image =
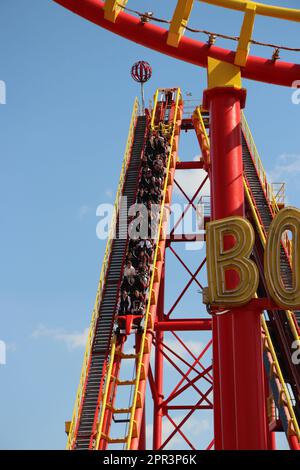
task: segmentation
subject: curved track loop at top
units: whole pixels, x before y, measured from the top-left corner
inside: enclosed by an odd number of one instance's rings
[[[160,52],[180,60],[185,61],[198,66],[207,67],[207,58],[211,57],[234,64],[235,51],[228,50],[214,46],[209,46],[205,43],[183,36],[178,47],[174,47],[167,45],[167,39],[168,31],[156,25],[150,23],[142,24],[139,18],[128,14],[124,12],[120,12],[115,23],[104,20],[104,2],[99,0],[52,0],[90,21],[112,32],[144,46]],[[249,56],[245,67],[242,67],[242,77],[266,83],[291,87],[295,80],[300,80],[300,64],[278,61],[274,62],[270,59],[261,58],[256,56]]]

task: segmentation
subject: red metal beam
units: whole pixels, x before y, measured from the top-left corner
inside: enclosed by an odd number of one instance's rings
[[[186,133],[189,130],[193,130],[194,128],[192,121],[192,119],[190,118],[186,119],[183,119],[181,125],[181,130],[185,131]]]
[[[207,346],[204,347],[198,357],[194,354],[190,348],[179,336],[175,331],[172,331],[172,334],[181,345],[184,349],[193,358],[194,362],[190,367],[189,371],[187,373],[188,376],[189,374],[195,365],[199,364],[199,365],[204,372],[205,368],[200,361],[200,360],[203,356],[207,350],[209,346],[208,345],[212,343],[209,341]],[[207,373],[207,376],[209,376],[210,380],[205,375],[205,380],[206,380],[212,384],[213,384],[213,378],[211,374]]]
[[[212,321],[210,318],[198,319],[190,319],[176,319],[160,321],[155,323],[155,330],[160,331],[210,331],[212,327]]]
[[[195,211],[197,209],[196,208],[194,204],[194,201],[199,193],[203,188],[205,184],[208,179],[208,175],[206,175],[206,177],[202,180],[200,185],[194,194],[191,199],[190,199],[186,193],[181,187],[178,182],[174,178],[174,182],[188,201],[190,203],[185,208],[181,215],[174,225],[170,233],[171,236],[175,231],[179,224],[184,218],[190,207],[193,207]]]
[[[211,405],[170,405],[165,407],[165,410],[169,411],[170,410],[189,410],[193,409],[202,410],[209,410],[213,409],[213,406]]]
[[[182,170],[199,169],[203,169],[204,165],[204,162],[199,160],[195,161],[187,161],[177,162],[176,165],[176,170]]]
[[[259,310],[247,305],[213,319],[213,333],[215,429],[215,449],[232,450],[267,450],[266,432],[265,395],[264,391],[261,328]],[[214,220],[221,219],[231,216],[244,216],[244,198],[241,132],[241,104],[245,99],[245,90],[238,90],[233,87],[219,87],[206,91],[204,96],[205,106],[210,112],[211,161],[212,207]],[[226,278],[227,289],[234,289],[237,284],[237,275],[232,269]],[[232,238],[226,237],[224,241],[225,249],[229,249],[235,243]]]
[[[164,398],[163,389],[163,383],[164,359],[163,346],[164,334],[163,330],[157,330],[155,334],[155,384],[157,396],[157,403],[154,404],[153,429],[153,449],[156,450],[161,447],[163,432],[163,416],[162,403]],[[165,262],[161,272],[161,279],[158,300],[156,320],[159,322],[164,318],[164,304],[165,282]]]
[[[200,287],[202,290],[202,287],[198,280],[197,281],[196,277],[199,273],[203,267],[206,261],[206,258],[205,258],[197,269],[194,274],[191,274],[191,278],[185,286],[184,288],[175,302],[170,309],[167,315],[166,314],[167,318],[169,318],[184,295],[189,288],[193,281],[195,281]],[[175,254],[174,250],[172,250],[174,254]],[[177,253],[176,256],[178,258]],[[189,268],[188,271],[189,273]]]
[[[175,422],[170,416],[167,412],[166,416],[173,425],[175,429],[172,432],[164,442],[161,447],[160,449],[163,449],[176,433],[179,433],[181,436],[186,442],[192,450],[196,450],[192,443],[189,440],[182,431],[181,429],[180,429],[193,413],[196,409],[192,409],[186,416],[178,425]]]
[[[206,234],[171,234],[167,240],[167,246],[169,247],[171,243],[178,243],[183,242],[185,243],[190,242],[205,241],[206,239]],[[211,219],[206,217],[204,218],[205,222],[210,220]]]

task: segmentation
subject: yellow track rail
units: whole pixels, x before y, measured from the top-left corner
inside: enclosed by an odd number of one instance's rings
[[[91,349],[94,337],[94,333],[99,313],[99,309],[102,297],[105,279],[115,231],[117,216],[127,168],[134,136],[135,125],[138,114],[138,99],[135,97],[129,129],[123,160],[118,188],[114,206],[113,216],[111,221],[110,230],[105,252],[99,281],[90,325],[88,335],[81,373],[71,421],[68,435],[68,439],[66,448],[71,449],[73,448],[77,423],[79,418],[81,405],[83,397],[85,384],[90,356]]]
[[[166,201],[166,196],[168,184],[168,177],[170,169],[171,161],[173,157],[173,142],[175,137],[176,123],[181,95],[180,89],[177,90],[176,103],[174,113],[174,120],[172,126],[166,128],[167,131],[171,130],[171,134],[169,143],[170,145],[170,154],[169,154],[163,191],[163,199],[161,205],[160,218],[157,233],[157,241],[153,261],[152,274],[149,287],[149,293],[146,310],[144,318],[144,330],[141,339],[139,353],[132,355],[136,360],[136,374],[133,385],[133,399],[128,411],[130,417],[127,436],[110,440],[109,436],[104,436],[103,431],[103,424],[105,411],[109,405],[108,400],[109,389],[112,378],[113,365],[118,351],[114,340],[110,357],[104,392],[102,399],[100,419],[98,427],[95,448],[98,450],[101,438],[105,437],[109,442],[118,443],[125,443],[127,451],[130,449],[132,439],[136,437],[135,426],[135,413],[137,408],[141,406],[139,392],[139,385],[141,380],[145,380],[143,373],[144,355],[149,353],[147,335],[149,332],[149,327],[152,323],[150,310],[153,303],[153,296],[152,296],[156,273],[156,267],[160,252],[160,241],[164,236],[162,231],[164,219],[164,209]],[[154,96],[154,103],[151,122],[151,127],[154,127],[155,114],[159,95],[159,90],[157,90]]]
[[[271,355],[273,364],[273,374],[275,373],[280,383],[280,394],[282,403],[287,407],[290,416],[289,423],[289,433],[295,434],[300,442],[300,430],[295,413],[293,407],[288,389],[285,383],[276,354],[271,338],[265,319],[262,316],[262,325],[265,336],[264,343],[264,347]]]
[[[265,4],[253,1],[245,0],[198,0],[198,1],[225,8],[244,12],[249,4],[254,6],[256,10],[256,14],[269,17],[298,22],[300,22],[300,10],[270,5]]]

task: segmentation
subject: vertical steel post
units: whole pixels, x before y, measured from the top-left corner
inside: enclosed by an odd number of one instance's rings
[[[139,438],[138,443],[138,450],[145,450],[146,448],[146,400],[145,400],[142,418],[141,422],[141,426]],[[136,332],[135,349],[137,355],[140,351],[141,341],[141,334]],[[136,360],[136,369],[138,366],[138,360]]]
[[[163,392],[163,368],[164,358],[162,348],[163,348],[162,344],[164,337],[164,332],[157,329],[155,339],[156,337],[155,358],[155,382],[158,400],[156,404],[154,401],[153,431],[153,450],[159,450],[162,444],[162,427],[163,411],[161,406],[164,397]],[[157,318],[158,322],[163,320],[164,314],[164,300],[165,278],[165,262],[162,270],[161,277],[161,281],[158,299]]]
[[[142,420],[141,429],[139,440],[139,449],[137,450],[146,450],[146,407],[145,409],[146,404],[145,403],[144,407]]]
[[[142,115],[146,114],[145,113],[145,105],[144,90],[144,84],[145,83],[141,82],[141,92],[142,108]]]
[[[266,449],[266,433],[262,354],[260,313],[245,306],[214,319],[213,324],[214,401],[214,405],[220,416],[215,418],[215,448],[220,449]],[[211,192],[213,203],[213,219],[220,219],[230,216],[244,216],[244,198],[241,135],[241,109],[244,105],[246,92],[241,87],[239,68],[210,58],[208,64],[208,88],[204,94],[204,106],[210,113],[211,165]],[[227,288],[234,288],[237,284],[237,274],[231,270],[226,277]],[[229,236],[224,242],[225,248],[230,248],[235,242]]]

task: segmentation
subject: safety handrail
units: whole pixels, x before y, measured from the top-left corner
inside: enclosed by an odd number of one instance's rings
[[[264,187],[264,184],[269,186],[269,195],[272,194],[273,203],[274,215],[280,210],[277,204],[271,187],[267,181],[266,173],[265,172],[258,152],[251,132],[245,117],[242,113],[242,128],[248,145],[249,145],[252,156],[259,175],[262,186]],[[264,248],[266,244],[266,235],[261,223],[257,208],[254,203],[246,181],[244,177],[244,187],[247,199],[250,205],[251,209],[259,234],[259,235]],[[299,335],[295,325],[292,312],[287,310],[286,312],[291,329],[295,340],[299,340]],[[286,237],[282,240],[287,249],[287,253],[291,253],[291,241]],[[268,193],[265,190],[266,197],[268,197]],[[270,195],[268,199],[270,202]]]
[[[138,98],[135,98],[131,118],[127,140],[123,160],[119,182],[114,207],[112,219],[110,224],[110,228],[105,252],[99,281],[90,325],[88,335],[79,384],[76,397],[70,426],[68,436],[67,445],[67,449],[72,449],[74,445],[74,441],[83,397],[89,362],[96,324],[98,317],[100,304],[102,299],[103,289],[111,252],[112,244],[115,235],[117,216],[119,210],[119,206],[124,184],[132,146],[136,121],[138,114]]]
[[[285,183],[279,182],[272,182],[271,184],[273,193],[274,193],[277,204],[284,204],[285,202]]]
[[[222,7],[243,12],[247,7],[248,4],[252,4],[256,10],[256,14],[285,20],[299,22],[300,20],[300,9],[295,9],[277,6],[269,5],[253,1],[241,0],[198,0],[198,1]]]
[[[207,153],[209,157],[207,162],[205,163],[209,164],[210,162],[210,153],[209,155],[210,147],[210,143],[208,135],[206,131],[206,129],[204,121],[202,116],[201,107],[197,106],[194,111],[193,115],[199,122],[200,127],[200,131],[203,137],[204,141],[204,149]]]
[[[264,347],[268,349],[272,357],[273,362],[276,372],[278,378],[280,383],[281,389],[281,399],[285,397],[286,401],[286,405],[288,409],[290,416],[290,424],[292,424],[295,433],[300,443],[300,430],[296,416],[294,410],[289,392],[283,377],[279,363],[277,357],[272,341],[267,324],[263,316],[261,322],[262,326],[265,336],[265,342]],[[289,431],[291,433],[291,425]]]
[[[114,362],[117,343],[116,345],[116,337],[114,337],[111,344],[108,369],[106,375],[104,390],[100,404],[100,416],[99,421],[97,427],[97,434],[95,442],[95,449],[97,450],[99,447],[99,443],[102,436],[102,429],[105,415],[106,407],[109,391]]]
[[[152,114],[151,119],[151,128],[155,127],[154,126],[155,116],[157,104],[159,92],[159,89],[157,89],[154,95],[153,104]]]
[[[268,183],[268,179],[256,146],[255,142],[248,124],[244,114],[242,111],[241,116],[241,126],[251,152],[258,174],[259,178],[268,200],[269,201],[274,214],[275,214],[280,210],[277,203],[276,196],[273,190],[272,185]]]
[[[278,203],[284,203],[284,183],[276,183],[276,185],[280,185],[280,189],[276,191],[275,183],[268,183],[267,175],[266,174],[253,137],[250,129],[244,114],[242,111],[241,116],[241,126],[255,164],[259,178],[268,201],[273,212],[275,215],[280,209]],[[287,254],[291,255],[292,251],[291,247],[293,242],[285,235],[283,242],[287,250]],[[283,194],[283,200],[281,199]]]

